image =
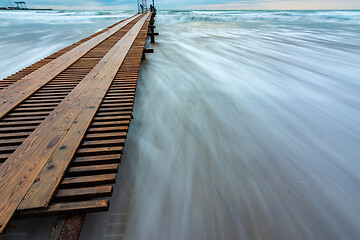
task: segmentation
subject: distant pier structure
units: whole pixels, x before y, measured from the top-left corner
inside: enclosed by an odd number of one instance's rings
[[[53,10],[53,9],[49,7],[50,8],[40,8],[42,9],[29,8],[26,6],[26,2],[24,1],[18,1],[14,2],[16,6],[13,6],[9,0],[9,6],[5,7],[0,7],[0,10]]]
[[[16,4],[16,8],[21,9],[27,9],[26,4],[24,1],[19,1],[21,2],[13,2]]]

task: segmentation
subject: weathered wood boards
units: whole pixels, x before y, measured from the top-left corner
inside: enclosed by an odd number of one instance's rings
[[[62,109],[68,109],[66,113],[52,121],[50,120],[48,124],[54,127],[49,131],[47,129],[40,134],[44,135],[46,134],[50,135],[55,134],[59,131],[67,131],[61,142],[54,151],[54,152],[39,175],[36,182],[32,186],[18,208],[20,210],[43,207],[47,206],[56,187],[60,181],[62,174],[66,169],[71,159],[79,145],[89,125],[119,68],[148,16],[146,14],[108,53],[89,74],[68,96],[54,111],[62,112]],[[75,99],[69,107],[68,99]],[[48,147],[44,143],[41,147],[45,149]],[[78,89],[82,89],[82,94],[78,91]],[[55,131],[54,126],[59,126]],[[54,175],[60,178],[53,178]],[[68,159],[67,163],[64,159]]]
[[[25,77],[19,81],[0,91],[0,119],[13,108],[41,87],[67,68],[82,56],[104,40],[112,35],[127,24],[136,18],[138,16],[135,16],[120,23],[114,27],[101,34],[78,46],[66,53],[57,58],[40,68]]]
[[[94,200],[77,202],[63,203],[58,203],[51,205],[49,209],[42,209],[32,210],[22,213],[22,217],[37,216],[43,216],[49,214],[58,214],[56,213],[63,214],[72,214],[75,207],[77,210],[77,212],[93,212],[104,211],[108,210],[109,206],[108,200],[102,199],[100,200]]]
[[[97,69],[97,73],[90,72],[65,98],[56,108],[31,134],[0,168],[0,208],[1,232],[12,213],[19,204],[30,185],[37,179],[36,183],[40,185],[48,182],[43,180],[49,174],[37,175],[42,170],[56,177],[50,178],[55,187],[49,189],[48,191],[41,187],[31,188],[36,192],[45,193],[45,206],[47,205],[56,187],[59,183],[61,177],[75,152],[104,96],[128,51],[148,16],[146,15],[119,42],[105,57],[108,64],[104,61],[102,67]],[[37,210],[41,212],[54,212],[77,208],[81,210],[84,205],[94,209],[102,209],[104,202],[94,201],[86,201],[77,207],[73,203],[72,207],[67,203],[55,203],[43,210]],[[88,189],[71,190],[71,198],[84,198],[94,195],[98,196],[112,194],[108,187],[92,187]],[[115,181],[112,171],[108,172],[103,172],[105,176],[89,179],[72,179],[75,181],[62,181],[62,186],[78,186],[92,181],[107,183]],[[128,123],[130,117],[103,114],[99,113],[94,119],[102,119],[113,118],[113,122]],[[92,143],[92,135],[96,135],[100,130],[92,130],[84,136],[89,140],[83,142],[91,146],[99,146]],[[126,127],[117,127],[111,126],[106,130],[107,125],[101,130],[110,132],[115,130],[126,131]],[[113,152],[121,151],[122,147],[113,147],[109,149],[103,147],[96,150]],[[89,166],[82,170],[73,168],[69,173],[78,171],[97,171]],[[41,202],[37,200],[25,201],[20,206]],[[57,191],[58,199],[64,198],[64,191]],[[87,154],[93,150],[81,150],[77,154]],[[38,195],[29,190],[29,199]],[[11,190],[4,190],[6,185],[15,187]],[[86,158],[76,162],[89,163]],[[102,122],[94,121],[95,125],[102,126]],[[21,214],[34,214],[34,211],[28,211]],[[53,174],[54,170],[60,172],[60,176]],[[61,167],[55,164],[57,158]],[[132,110],[125,107],[120,110]],[[121,96],[117,104],[121,104]],[[110,104],[103,100],[103,104]],[[67,156],[64,162],[63,156]],[[125,94],[124,97],[132,95]],[[93,162],[102,161],[98,159]],[[10,169],[21,169],[16,171]],[[33,162],[28,159],[35,159]]]

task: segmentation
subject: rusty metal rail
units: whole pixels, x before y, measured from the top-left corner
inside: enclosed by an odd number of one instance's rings
[[[140,63],[143,53],[149,25],[152,18],[150,13],[145,13],[123,20],[44,59],[24,69],[0,82],[0,232],[2,232],[12,217],[24,217],[54,214],[77,213],[108,210],[109,205],[108,197],[112,195],[112,185],[116,180],[116,175],[131,118]]]

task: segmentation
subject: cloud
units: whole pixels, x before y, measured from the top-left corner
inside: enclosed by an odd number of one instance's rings
[[[272,9],[277,10],[296,9],[360,9],[360,0],[245,0],[241,1],[225,0],[162,0],[154,1],[158,9],[193,9],[216,10],[268,10]],[[54,1],[29,0],[29,6],[48,7],[50,6],[57,9],[82,10],[80,9],[89,10],[127,10],[131,9],[133,10],[137,9],[136,0],[52,0]],[[149,5],[153,0],[148,0]]]
[[[50,6],[55,9],[64,10],[125,10],[136,9],[136,1],[126,0],[63,0],[43,1],[37,0],[35,1],[28,2],[28,7],[46,8]]]
[[[219,10],[301,10],[334,9],[360,9],[360,1],[356,0],[341,0],[343,1],[335,0],[259,0],[253,0],[255,1],[248,0],[243,1],[239,1],[226,3],[215,4],[211,4],[195,5],[186,6],[186,9],[190,9]]]

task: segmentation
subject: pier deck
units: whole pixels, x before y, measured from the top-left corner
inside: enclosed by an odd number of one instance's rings
[[[140,63],[144,49],[152,14],[146,13],[137,15],[119,22],[48,57],[24,69],[0,82],[0,232],[2,232],[12,217],[24,217],[54,214],[78,213],[107,210],[109,206],[108,198],[112,193],[112,185],[116,180],[116,175],[131,118]]]

